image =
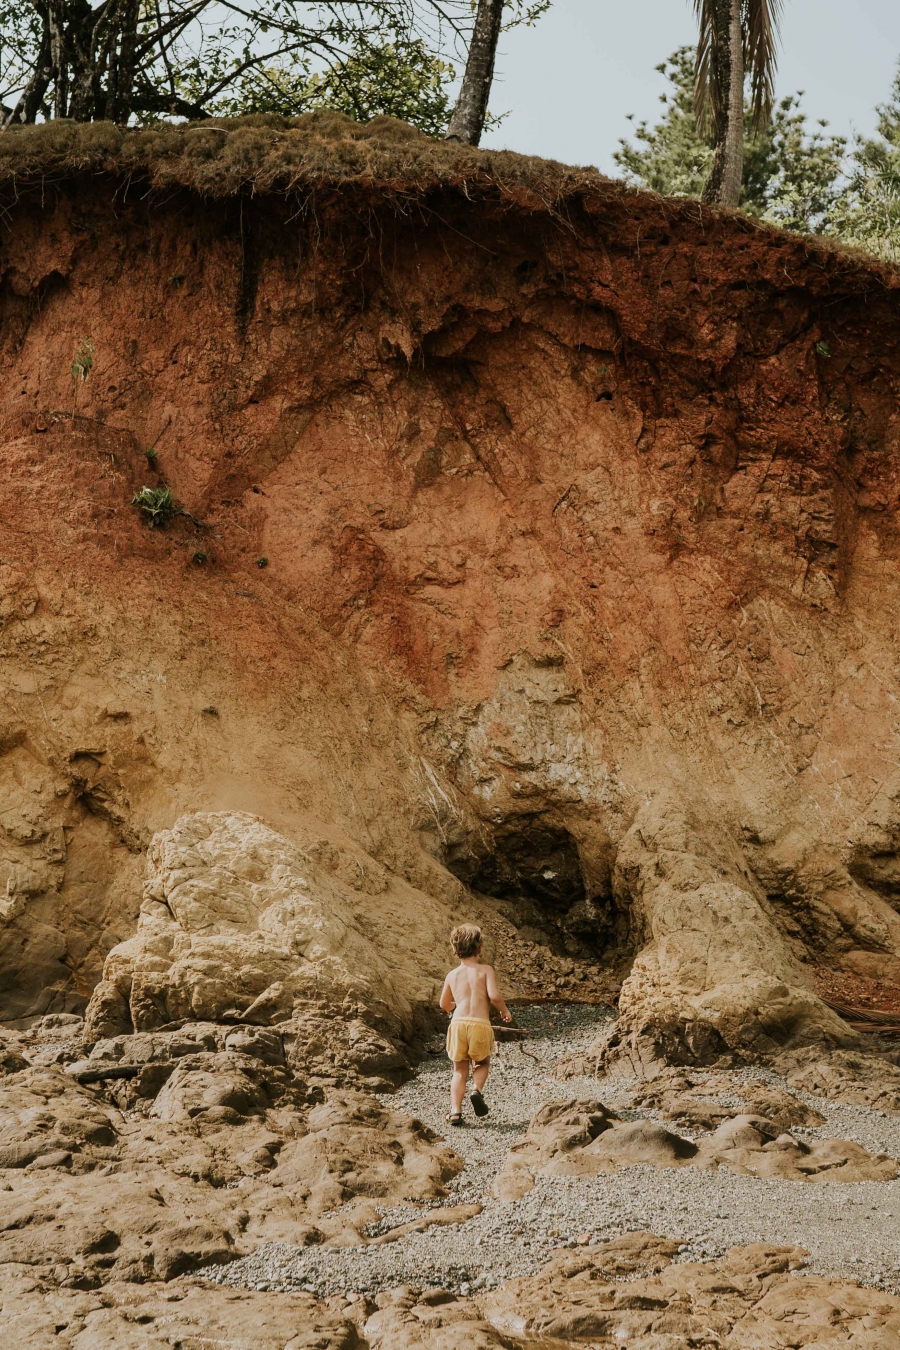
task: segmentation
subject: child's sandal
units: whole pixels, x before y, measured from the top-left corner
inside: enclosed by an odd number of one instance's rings
[[[451,1113],[447,1118],[451,1126],[458,1127],[463,1125],[463,1117],[461,1113]]]
[[[479,1117],[485,1117],[489,1112],[489,1108],[480,1091],[475,1091],[470,1094],[470,1098],[474,1112]]]

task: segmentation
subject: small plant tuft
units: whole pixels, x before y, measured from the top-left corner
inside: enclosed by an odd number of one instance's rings
[[[171,489],[167,487],[151,487],[145,486],[133,495],[132,502],[142,513],[150,528],[165,528],[176,515],[184,514],[183,509],[177,506]]]
[[[192,556],[192,561],[199,566],[204,566],[209,560],[209,555],[204,549],[196,549]]]
[[[158,459],[158,451],[153,447],[148,447],[143,451],[150,467],[155,467]]]
[[[815,343],[815,350],[818,355],[829,359],[832,355],[832,351],[829,345],[826,341],[822,340]]]
[[[176,517],[181,516],[192,521],[198,530],[205,528],[201,522],[181,505],[176,503],[171,489],[165,486],[151,487],[145,486],[133,494],[132,504],[139,508],[151,528],[164,528]],[[204,552],[202,562],[208,557]],[[195,555],[194,561],[202,561]],[[198,550],[198,554],[204,551]]]
[[[269,562],[268,558],[265,556],[257,558],[256,563],[257,567],[263,569],[267,567]]]

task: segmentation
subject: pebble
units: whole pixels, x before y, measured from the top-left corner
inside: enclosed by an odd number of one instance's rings
[[[547,1100],[594,1096],[629,1119],[655,1116],[625,1106],[634,1080],[582,1078],[559,1082],[552,1077],[555,1064],[565,1054],[584,1050],[614,1018],[607,1008],[573,1004],[541,1004],[516,1010],[520,1021],[532,1031],[524,1053],[515,1045],[499,1047],[485,1094],[492,1114],[477,1122],[467,1102],[466,1127],[450,1131],[447,1126],[449,1074],[444,1053],[426,1056],[416,1077],[386,1099],[434,1128],[466,1161],[442,1205],[481,1202],[483,1213],[463,1224],[435,1226],[380,1247],[302,1248],[273,1243],[226,1267],[208,1268],[206,1277],[222,1285],[313,1293],[319,1297],[351,1293],[365,1296],[398,1286],[447,1289],[464,1297],[515,1276],[535,1273],[557,1249],[604,1241],[630,1231],[645,1230],[680,1242],[679,1261],[709,1260],[733,1246],[756,1242],[802,1246],[811,1254],[806,1268],[900,1293],[900,1183],[803,1183],[739,1176],[724,1169],[657,1169],[643,1164],[588,1178],[539,1177],[533,1190],[520,1200],[503,1205],[490,1198],[490,1187],[512,1145],[522,1137],[534,1112]],[[859,1106],[843,1105],[796,1093],[827,1116],[827,1125],[797,1134],[848,1139],[900,1159],[900,1118]],[[433,1206],[411,1204],[384,1209],[367,1237],[426,1215]],[[786,1086],[772,1071],[755,1068],[735,1072],[734,1081],[753,1079]]]

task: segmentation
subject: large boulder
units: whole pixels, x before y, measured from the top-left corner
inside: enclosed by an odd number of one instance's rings
[[[91,1090],[79,1085],[60,1069],[49,1068],[27,1068],[5,1078],[0,1089],[0,1169],[40,1169],[63,1167],[77,1171],[86,1171],[117,1156],[119,1116]]]
[[[288,1019],[295,1008],[375,1006],[396,1026],[410,1013],[402,994],[389,993],[382,976],[382,961],[357,924],[346,886],[256,817],[242,813],[224,812],[188,815],[155,836],[147,854],[147,875],[137,934],[111,950],[86,1015],[86,1036],[91,1040],[128,1030],[148,1030],[181,1020],[234,1021],[264,1024]]]
[[[852,1046],[859,1038],[817,995],[779,928],[761,888],[727,834],[664,792],[642,807],[618,849],[614,881],[623,908],[629,911],[632,931],[642,944],[620,995],[618,1023],[596,1049],[596,1059],[610,1071],[651,1076],[666,1064],[709,1065],[733,1062],[735,1054],[756,1057],[803,1045]]]
[[[406,1200],[428,1200],[447,1195],[446,1184],[463,1169],[463,1161],[418,1120],[384,1107],[367,1094],[340,1091],[309,1113],[303,1138],[285,1144],[270,1178],[272,1184],[304,1193],[314,1215],[336,1208],[357,1195],[396,1204]]]

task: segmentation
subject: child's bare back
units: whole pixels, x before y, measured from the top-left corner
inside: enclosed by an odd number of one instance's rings
[[[478,1019],[489,1020],[492,997],[498,997],[496,976],[492,966],[480,963],[476,965],[462,964],[449,973],[446,980],[455,1005],[453,1015],[455,1019]]]

